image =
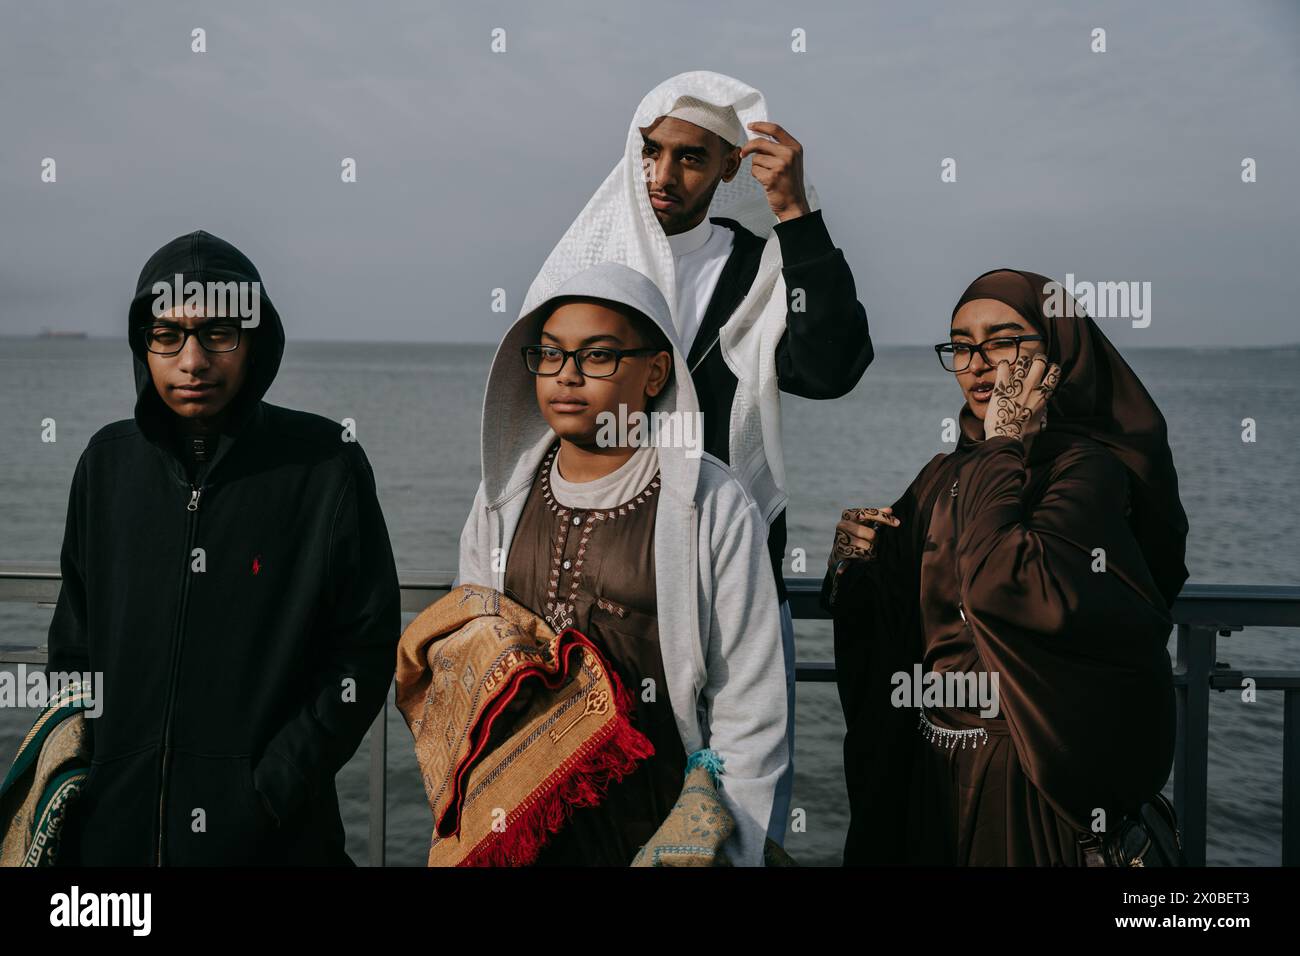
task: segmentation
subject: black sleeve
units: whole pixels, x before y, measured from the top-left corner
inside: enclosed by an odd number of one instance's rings
[[[70,492],[60,562],[62,582],[48,636],[48,672],[88,672],[90,668],[88,652],[86,594],[82,540],[84,520],[82,504],[84,497],[85,467],[84,457],[78,462]]]
[[[824,222],[821,209],[775,225],[781,251],[787,298],[787,328],[777,345],[776,362],[780,390],[809,399],[830,399],[844,396],[855,386],[874,357],[865,310],[857,300],[854,278],[841,250],[835,248]]]
[[[847,618],[866,613],[888,620],[890,626],[907,615],[910,595],[895,582],[906,576],[912,556],[908,547],[911,525],[916,519],[915,491],[913,486],[891,505],[892,513],[903,522],[899,527],[878,526],[874,556],[869,559],[852,559],[841,562],[844,570],[838,573],[832,566],[824,577],[820,601],[821,608],[834,618]]]
[[[891,704],[892,674],[910,671],[913,661],[919,658],[920,635],[913,540],[917,515],[914,493],[919,481],[892,507],[903,524],[879,530],[874,559],[849,561],[837,585],[834,570],[828,571],[823,590],[823,606],[832,613],[837,687],[845,721],[844,772],[850,810],[850,822],[844,849],[844,865],[900,863],[907,858],[904,828],[880,823],[905,817],[916,714]]]
[[[376,714],[384,707],[394,672],[400,628],[400,594],[393,556],[370,465],[358,446],[351,473],[336,508],[329,558],[331,600],[321,635],[320,666],[307,683],[301,709],[268,743],[255,771],[255,783],[281,824],[332,779],[358,748]]]

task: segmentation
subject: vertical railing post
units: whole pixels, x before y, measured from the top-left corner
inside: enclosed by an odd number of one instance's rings
[[[1283,825],[1282,854],[1282,866],[1300,866],[1300,753],[1296,753],[1300,745],[1300,688],[1287,688],[1284,693],[1282,793]]]
[[[1177,711],[1177,729],[1174,780],[1175,805],[1179,820],[1185,858],[1188,865],[1204,867],[1206,859],[1208,794],[1208,755],[1210,679],[1215,663],[1216,630],[1212,627],[1179,624],[1177,643],[1177,671],[1187,679],[1184,685],[1176,689]]]
[[[369,780],[369,823],[368,856],[370,867],[383,867],[385,863],[386,839],[386,759],[388,694],[386,690],[383,704],[370,729]]]

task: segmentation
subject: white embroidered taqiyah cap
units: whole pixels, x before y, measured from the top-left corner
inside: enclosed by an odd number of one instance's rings
[[[733,147],[741,145],[746,141],[747,136],[734,109],[730,106],[717,106],[704,100],[691,96],[681,96],[676,100],[672,109],[664,115],[688,122],[713,132]]]

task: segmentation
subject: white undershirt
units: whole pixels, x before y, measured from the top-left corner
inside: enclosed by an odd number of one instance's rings
[[[716,226],[706,217],[699,225],[685,232],[667,237],[673,254],[677,287],[677,323],[684,353],[689,354],[724,266],[731,252],[734,237],[731,229],[724,226]]]
[[[561,506],[579,509],[612,509],[632,499],[649,485],[658,467],[657,448],[651,444],[638,447],[626,462],[610,474],[588,482],[571,482],[563,478],[559,470],[559,453],[553,459],[550,475],[550,484],[553,497]]]

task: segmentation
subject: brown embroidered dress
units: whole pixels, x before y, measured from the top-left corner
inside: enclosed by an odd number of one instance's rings
[[[606,509],[566,507],[556,499],[549,480],[558,442],[541,463],[512,542],[506,566],[506,594],[545,618],[556,631],[572,626],[587,636],[604,655],[633,699],[632,723],[649,738],[656,752],[628,777],[610,786],[599,806],[576,809],[567,825],[544,846],[537,865],[627,865],[669,813],[681,791],[686,758],[671,708],[659,645],[654,550],[654,529],[660,486],[658,471],[641,491],[618,506]]]

